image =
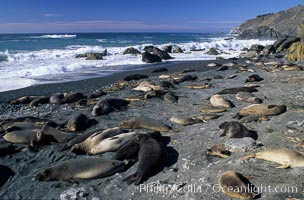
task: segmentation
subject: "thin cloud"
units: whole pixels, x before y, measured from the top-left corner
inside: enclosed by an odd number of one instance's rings
[[[43,14],[42,15],[42,16],[47,17],[59,17],[64,15],[57,13],[45,13]]]

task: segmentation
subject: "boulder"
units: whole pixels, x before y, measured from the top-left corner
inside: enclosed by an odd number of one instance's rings
[[[162,61],[161,57],[157,56],[158,55],[151,54],[148,52],[144,52],[142,55],[142,61],[148,63],[162,62]]]
[[[168,53],[172,53],[173,46],[171,45],[166,45],[168,46],[164,46],[163,49],[164,51]]]
[[[86,60],[103,60],[103,55],[105,54],[101,53],[87,53],[86,56]]]
[[[210,48],[210,50],[206,52],[206,54],[211,55],[219,55],[220,53],[219,54],[218,49],[214,48]]]
[[[239,57],[242,58],[254,58],[259,56],[259,53],[256,51],[248,51],[250,52],[246,52],[240,53]]]
[[[152,51],[153,53],[153,49],[158,47],[155,47],[151,45],[149,46],[145,46],[143,50],[143,51],[151,53]]]
[[[292,37],[288,38],[282,42],[278,48],[276,49],[276,53],[278,53],[288,49],[293,43],[300,41],[300,38],[298,37]]]
[[[265,55],[268,55],[274,53],[275,51],[274,45],[270,45],[266,46],[263,50],[263,54]]]
[[[165,60],[174,59],[165,51],[163,51],[155,47],[153,50],[153,54],[158,56]]]
[[[104,53],[105,54],[107,53],[105,52],[101,53],[92,53],[80,54],[76,55],[76,58],[86,58],[86,60],[103,60]]]
[[[178,46],[173,46],[172,53],[184,53],[184,51]]]
[[[255,51],[259,52],[264,51],[262,50],[266,47],[265,46],[257,44],[253,44],[249,50],[250,51]]]
[[[297,42],[293,44],[292,44],[288,51],[287,58],[288,60],[293,62],[300,61],[304,61],[304,43],[302,42]]]
[[[140,54],[142,53],[138,50],[132,47],[130,47],[126,49],[123,53],[123,55],[129,54],[134,55]]]

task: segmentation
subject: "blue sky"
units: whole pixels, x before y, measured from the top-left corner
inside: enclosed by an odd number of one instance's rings
[[[240,24],[247,19],[254,18],[258,15],[273,12],[277,12],[304,3],[304,0],[153,0],[155,1],[147,0],[1,0],[0,13],[0,33],[44,33],[48,32],[52,33],[85,32],[208,32],[229,31],[231,28]]]

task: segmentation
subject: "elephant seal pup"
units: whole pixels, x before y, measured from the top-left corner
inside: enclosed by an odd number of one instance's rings
[[[145,134],[139,134],[141,135],[137,135],[134,139],[134,141],[138,143],[140,147],[139,149],[138,156],[138,164],[136,173],[133,174],[125,178],[124,181],[127,181],[127,184],[131,184],[134,182],[135,185],[139,185],[142,181],[143,177],[150,171],[160,162],[162,155],[162,148],[160,143],[152,137]]]
[[[114,127],[116,128],[111,128],[104,130],[93,130],[94,133],[92,134],[84,140],[72,146],[71,151],[72,152],[76,154],[83,154],[87,153],[90,149],[99,143],[103,140],[126,132],[127,131],[118,127]]]
[[[30,102],[28,106],[31,107],[36,107],[40,104],[45,104],[49,103],[49,99],[51,98],[44,96],[43,97],[39,97]]]
[[[45,136],[37,129],[33,129],[31,130],[23,130],[10,132],[4,135],[3,137],[7,142],[23,144],[26,144],[32,147],[40,146],[41,140],[42,142]]]
[[[237,94],[239,92],[250,92],[250,93],[254,92],[258,92],[259,91],[255,88],[259,86],[254,86],[250,87],[242,87],[228,88],[224,89],[216,94]]]
[[[192,125],[199,122],[200,121],[191,118],[179,117],[171,117],[170,120],[171,122],[184,126]]]
[[[135,117],[128,120],[120,122],[120,125],[118,125],[122,128],[131,129],[140,129],[140,128],[152,130],[162,132],[167,132],[172,130],[172,127],[169,126],[157,120],[152,119],[147,117]]]
[[[227,108],[219,107],[204,107],[200,109],[200,112],[206,113],[204,112],[209,113],[219,113],[227,111]]]
[[[68,131],[74,132],[79,131],[83,131],[90,127],[91,124],[92,126],[93,120],[91,120],[85,115],[81,113],[79,113],[74,115],[68,120],[67,127]]]
[[[281,165],[281,166],[275,168],[289,168],[304,167],[304,156],[302,152],[294,151],[286,148],[282,148],[280,149],[267,149],[257,153],[249,155],[243,158],[246,159],[255,158],[277,163]]]
[[[39,133],[45,136],[44,140],[41,142],[48,144],[49,144],[52,142],[60,143],[64,143],[69,141],[77,136],[76,134],[67,133],[59,130],[52,127],[47,124],[43,126],[42,129],[37,132],[38,135]]]
[[[64,94],[64,98],[60,101],[60,104],[65,104],[72,103],[76,102],[81,99],[85,99],[86,98],[83,94],[79,92],[74,92],[76,93],[68,93]]]
[[[115,111],[122,110],[122,108],[128,106],[129,103],[130,102],[122,99],[118,99],[108,98],[109,99],[104,99],[99,101],[93,108],[92,115],[94,116],[105,115],[110,113],[111,112]]]
[[[226,144],[218,144],[213,146],[209,149],[206,149],[204,152],[206,155],[215,156],[222,158],[226,158],[230,156],[231,154],[231,152],[227,150],[226,146],[224,145]]]
[[[147,75],[139,74],[134,74],[132,75],[127,76],[122,80],[127,81],[138,80],[148,78],[148,76]]]
[[[140,145],[132,139],[133,140],[131,140],[125,144],[120,148],[119,148],[115,154],[112,158],[114,160],[123,160],[128,159],[128,160],[137,158]],[[160,142],[162,141],[162,137],[160,133],[158,132],[151,132],[147,133],[140,133],[142,134],[146,134],[150,136]]]
[[[243,117],[251,115],[268,116],[280,115],[281,114],[285,112],[286,112],[287,108],[285,105],[274,105],[258,104],[254,104],[252,105],[251,105],[241,109],[238,114],[240,116],[238,117]]]
[[[173,93],[172,92],[168,92],[164,95],[164,99],[166,102],[173,103],[174,103],[178,101],[178,97]]]
[[[257,97],[253,94],[248,92],[238,92],[236,95],[236,99],[242,101],[249,103],[260,104],[263,102],[261,99]]]
[[[59,148],[59,151],[63,151],[67,149],[72,147],[72,146],[80,143],[87,139],[88,137],[96,133],[96,130],[94,130],[93,131],[89,131],[83,134],[81,134],[68,141],[67,143]],[[97,129],[97,131],[103,132],[102,131],[105,129]]]
[[[40,97],[41,96],[25,96],[21,97],[11,101],[10,104],[15,105],[24,104],[28,104],[32,101]]]
[[[98,90],[90,95],[89,96],[88,98],[96,98],[106,95],[107,93],[100,89],[101,90]]]
[[[265,80],[259,76],[260,75],[254,74],[249,76],[248,77],[245,81],[245,83],[248,82],[259,82]]]
[[[227,136],[227,138],[239,138],[250,137],[254,139],[257,139],[254,133],[256,132],[252,131],[251,131],[247,129],[244,125],[239,122],[235,121],[230,121],[232,122],[224,122],[219,125],[219,128],[223,130],[223,132],[220,136],[220,137]]]
[[[191,75],[185,75],[180,78],[176,79],[173,80],[174,85],[175,84],[177,84],[187,81],[192,81],[197,79],[197,76]]]
[[[218,94],[216,94],[212,96],[211,95],[210,102],[213,107],[217,107],[230,108],[232,107],[231,103],[223,98],[224,97]]]
[[[39,181],[53,181],[57,180],[72,181],[87,179],[93,179],[105,177],[110,176],[118,172],[124,171],[128,166],[128,161],[107,160],[103,158],[90,158],[86,158],[70,159],[50,167],[38,173],[34,178]]]
[[[238,121],[241,123],[249,123],[254,121],[256,122],[267,121],[270,119],[266,116],[252,115],[251,115],[244,117]]]
[[[199,121],[205,122],[209,121],[213,119],[216,119],[222,116],[223,115],[218,115],[214,113],[205,113],[203,114],[192,116],[192,119],[197,120],[201,120]]]
[[[219,185],[223,193],[230,197],[242,199],[253,199],[257,196],[260,195],[255,192],[258,189],[246,178],[241,174],[233,171],[228,171],[226,172],[220,176],[219,181]]]
[[[147,81],[144,81],[142,82],[136,87],[131,90],[140,91],[146,92],[154,90],[154,91],[157,90],[161,90],[165,89],[158,85],[155,85]]]
[[[88,155],[92,155],[101,154],[107,152],[114,152],[116,151],[133,138],[137,133],[135,132],[127,132],[129,133],[124,133],[108,138],[101,141],[97,144],[92,147],[87,153]]]
[[[153,90],[151,91],[147,91],[144,95],[144,99],[150,99],[154,97],[162,97],[160,96],[164,95],[165,92],[160,90],[154,90],[156,91]]]
[[[60,101],[64,98],[64,94],[60,93],[55,93],[57,94],[54,94],[50,97],[49,102],[52,104],[60,104]]]

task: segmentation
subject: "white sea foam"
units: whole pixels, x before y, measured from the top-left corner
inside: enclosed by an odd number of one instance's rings
[[[40,38],[47,39],[45,38],[55,39],[59,39],[72,38],[76,38],[77,36],[78,35],[64,34],[60,35],[56,34],[51,34],[53,35],[49,35],[33,36],[29,36],[32,38]]]
[[[28,86],[34,83],[39,83],[42,78],[55,77],[59,80],[63,80],[67,77],[71,78],[71,73],[76,74],[86,73],[89,74],[100,74],[131,70],[140,68],[144,64],[141,59],[141,55],[123,55],[123,51],[128,47],[113,47],[107,48],[108,55],[104,57],[104,60],[86,60],[83,58],[74,58],[78,54],[103,52],[106,49],[102,46],[75,45],[71,45],[63,49],[47,49],[36,51],[26,51],[12,52],[8,51],[0,52],[1,56],[6,58],[9,61],[1,62],[0,66],[1,80],[1,86],[0,91],[15,89]],[[243,40],[216,38],[210,42],[192,42],[175,44],[182,48],[186,53],[174,53],[170,55],[176,59],[165,62],[193,60],[206,60],[215,59],[216,56],[204,54],[211,48],[218,48],[223,54],[217,55],[226,58],[233,57],[237,57],[243,48],[249,48],[253,44],[269,45],[275,41]],[[145,46],[154,44],[142,44],[133,46],[141,51]],[[199,51],[189,52],[195,49],[206,49],[203,51]],[[155,45],[161,48],[169,44],[164,44],[160,45]],[[11,81],[15,84],[10,85]]]

